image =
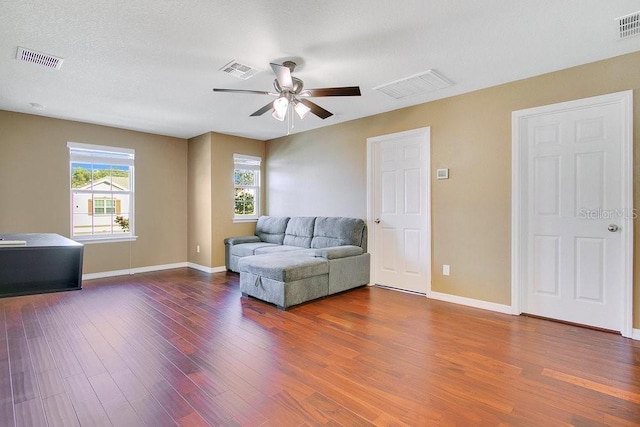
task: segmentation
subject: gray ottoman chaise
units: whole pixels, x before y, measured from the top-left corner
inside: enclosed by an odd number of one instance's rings
[[[370,256],[367,252],[367,234],[365,222],[360,219],[341,217],[264,217],[259,218],[254,236],[230,238],[225,239],[226,268],[240,273],[240,287],[243,295],[250,296],[275,304],[281,309],[286,309],[291,306],[370,283],[369,282]]]

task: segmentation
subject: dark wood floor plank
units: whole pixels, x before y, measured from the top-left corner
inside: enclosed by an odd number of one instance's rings
[[[130,402],[136,413],[145,424],[150,426],[171,427],[178,425],[171,417],[159,402],[152,396],[148,394]],[[190,417],[194,413],[190,413],[181,419]]]
[[[316,392],[305,399],[304,404],[307,406],[313,407],[316,411],[328,420],[332,420],[340,425],[355,425],[364,426],[369,425],[373,426],[374,424],[356,415],[351,411],[348,410],[338,403],[321,394]],[[399,424],[399,420],[386,418],[384,424],[389,424],[393,423],[397,425]],[[379,425],[382,420],[376,417],[376,421]]]
[[[194,412],[194,408],[187,402],[187,400],[166,381],[160,381],[150,389],[151,394],[163,408],[172,418],[174,420],[180,419]]]
[[[79,337],[74,339],[70,339],[67,341],[74,353],[78,362],[82,368],[83,371],[88,377],[97,375],[108,372],[100,359],[93,349],[89,344],[84,337]]]
[[[260,412],[258,408],[256,408],[249,404],[247,400],[251,400],[251,396],[241,396],[230,390],[215,396],[216,403],[226,409],[228,414],[232,414],[233,418],[227,421],[227,424],[232,425],[234,421],[239,425],[261,425],[267,421],[267,419]]]
[[[12,393],[12,385],[11,370],[8,351],[8,344],[6,339],[0,341],[0,402],[8,400],[12,401],[13,398]]]
[[[41,335],[27,340],[29,350],[35,372],[37,373],[51,370],[56,368],[55,361],[45,337]]]
[[[236,273],[209,274],[189,269],[174,270],[86,281],[81,291],[0,299],[0,425],[133,425],[187,426],[210,425],[236,426],[249,425],[506,425],[529,426],[572,425],[640,425],[640,343],[619,336],[533,318],[505,315],[446,303],[384,289],[364,287],[283,311],[261,301],[241,297]]]
[[[67,378],[71,376],[84,373],[81,366],[76,357],[72,348],[66,340],[48,340],[49,346],[55,360],[58,371],[63,378]]]
[[[80,425],[74,410],[70,399],[64,392],[47,398],[43,400],[43,404],[47,421],[49,427],[71,427]]]
[[[87,378],[99,400],[104,407],[109,406],[118,406],[127,402],[127,400],[122,392],[118,387],[109,373],[107,372]]]
[[[81,402],[86,400],[91,401],[97,401],[98,399],[92,386],[88,379],[84,373],[80,373],[64,379],[64,384],[65,390],[74,404],[77,402]]]
[[[211,425],[199,414],[197,412],[194,412],[176,421],[180,427],[210,427]]]
[[[15,372],[12,371],[11,376],[12,381],[13,399],[16,404],[21,402],[30,401],[39,397],[39,392],[35,372],[30,368],[24,368],[26,369]]]
[[[16,427],[22,427],[45,426],[46,424],[45,416],[41,399],[35,397],[34,399],[23,401],[14,405],[15,415],[15,423]]]
[[[114,402],[106,405],[105,410],[113,426],[122,427],[136,427],[144,425],[144,423],[137,414],[129,402],[125,401],[121,403]]]
[[[81,426],[111,427],[112,425],[103,407],[95,396],[91,398],[79,401],[72,399],[72,403],[78,419]]]
[[[117,386],[129,402],[139,399],[149,394],[148,389],[142,384],[131,370],[127,368],[127,369],[112,374],[112,378]]]
[[[212,425],[220,425],[226,422],[232,418],[233,414],[221,405],[218,398],[210,396],[204,392],[199,388],[195,388],[183,394],[183,395],[190,406],[194,408],[197,413],[207,422]],[[178,419],[185,419],[182,417]]]
[[[5,426],[15,426],[14,409],[13,400],[0,400],[0,425]]]
[[[5,316],[5,308],[0,305],[0,425],[12,426],[15,425],[12,384],[7,334]]]
[[[43,399],[58,395],[59,394],[65,393],[64,382],[57,369],[51,369],[51,370],[40,372],[36,375],[39,388],[41,396]]]

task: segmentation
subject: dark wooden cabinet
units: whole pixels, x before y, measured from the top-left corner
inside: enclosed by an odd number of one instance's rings
[[[0,239],[7,241],[26,241],[26,246],[0,246],[0,297],[81,289],[83,254],[84,245],[59,235],[48,233],[28,233],[24,234],[0,234]]]

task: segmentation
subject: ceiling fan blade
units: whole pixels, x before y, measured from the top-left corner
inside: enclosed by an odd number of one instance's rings
[[[266,105],[253,113],[249,116],[253,117],[256,116],[260,116],[262,115],[273,108],[273,102],[271,102]]]
[[[322,119],[326,119],[334,114],[328,111],[316,104],[306,99],[300,99],[299,101],[310,109],[311,112]]]
[[[361,92],[359,86],[353,86],[351,87],[341,87],[329,88],[307,89],[302,92],[299,96],[325,97],[330,96],[361,96]]]
[[[285,66],[273,63],[270,63],[271,67],[276,75],[277,80],[281,88],[293,89],[293,81],[291,76],[291,72],[289,68]]]
[[[240,93],[251,94],[259,94],[266,95],[279,96],[279,94],[273,92],[263,91],[250,90],[232,89],[228,89],[214,88],[213,91],[216,92]]]

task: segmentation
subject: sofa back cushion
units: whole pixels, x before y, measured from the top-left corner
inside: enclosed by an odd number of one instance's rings
[[[366,253],[366,224],[362,219],[342,217],[317,217],[315,221],[314,233],[311,242],[311,248],[322,248],[345,245],[351,245],[360,246]]]
[[[286,228],[284,240],[284,245],[297,246],[305,248],[310,248],[311,242],[313,236],[316,217],[291,217]]]
[[[255,235],[259,237],[264,242],[279,244],[283,244],[285,233],[289,219],[288,217],[261,216],[258,220],[256,226]]]

